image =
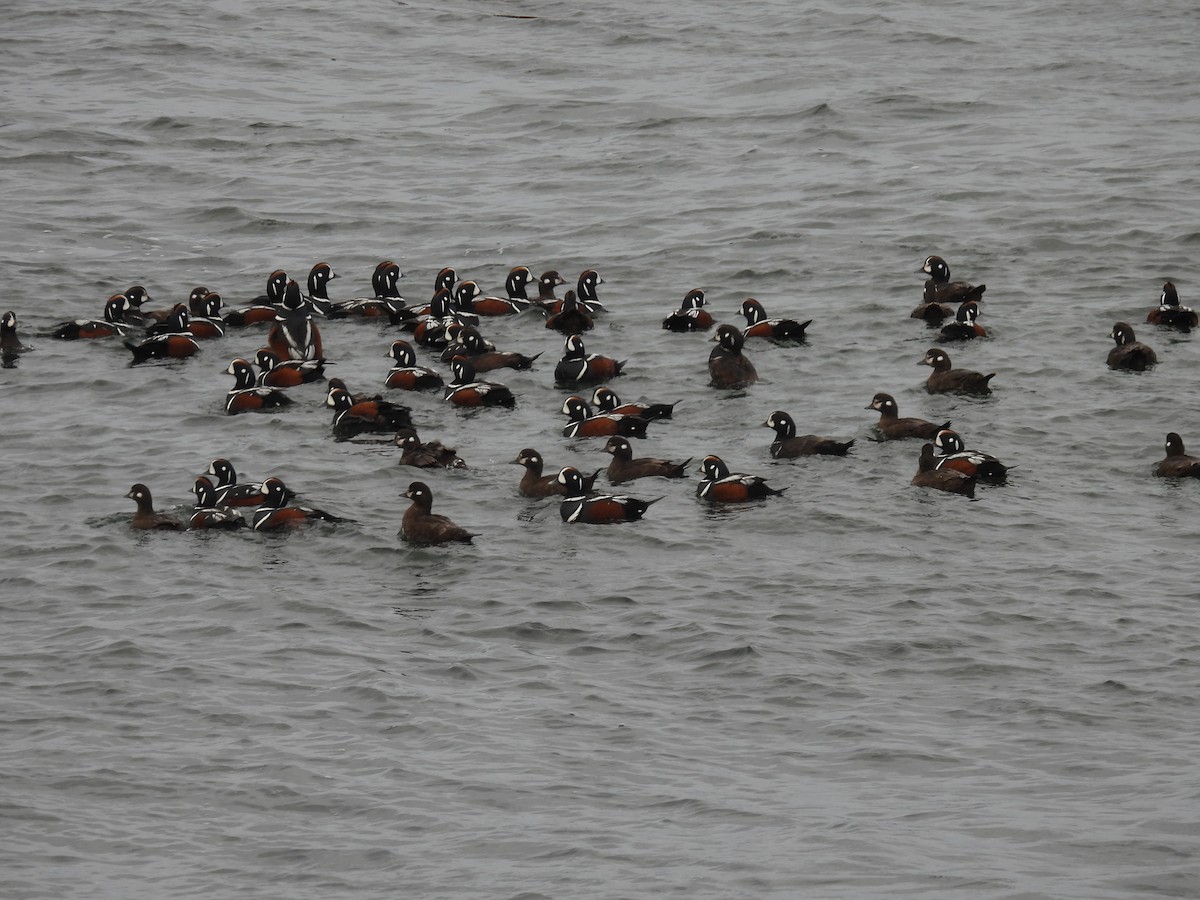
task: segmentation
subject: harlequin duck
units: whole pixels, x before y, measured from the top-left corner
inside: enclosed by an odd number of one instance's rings
[[[767,485],[764,477],[740,473],[732,473],[722,459],[714,454],[705,457],[701,464],[703,476],[696,488],[697,496],[708,501],[725,503],[742,502],[783,494],[788,488],[774,489]]]
[[[260,411],[278,408],[292,404],[293,400],[282,391],[274,388],[257,386],[253,370],[248,361],[238,358],[231,361],[225,372],[235,377],[235,386],[227,394],[224,406],[227,415],[233,415],[247,411]]]
[[[125,496],[134,500],[138,506],[130,522],[132,528],[144,530],[184,530],[186,526],[178,520],[169,516],[158,513],[154,510],[150,490],[145,484],[137,483],[132,486],[130,490]]]
[[[854,444],[856,440],[840,441],[827,437],[812,435],[798,436],[796,426],[791,416],[783,411],[774,411],[762,425],[776,430],[776,440],[770,445],[770,453],[773,458],[792,458],[809,455],[825,455],[846,456]]]
[[[115,336],[124,337],[137,327],[125,321],[125,313],[130,308],[127,297],[123,293],[112,295],[106,303],[102,320],[76,320],[55,326],[52,332],[52,337],[64,340],[89,340]]]
[[[594,269],[588,269],[581,273],[577,281],[576,296],[579,307],[587,314],[592,315],[606,311],[604,306],[600,301],[597,295],[597,286],[605,282]]]
[[[515,396],[507,386],[499,383],[477,381],[474,366],[466,357],[458,356],[451,361],[452,378],[444,393],[444,400],[456,406],[469,407],[498,407],[514,408],[516,404]]]
[[[221,310],[223,301],[220,295],[214,292],[207,292],[195,305],[189,301],[188,307],[189,315],[188,330],[196,340],[209,340],[223,337],[225,333],[224,323],[221,317]]]
[[[979,451],[967,451],[960,435],[953,430],[943,429],[938,432],[933,442],[935,453],[935,468],[940,469],[954,469],[970,476],[993,483],[1002,483],[1006,481],[1009,468],[993,456]]]
[[[325,403],[334,410],[332,429],[336,437],[343,439],[366,433],[392,432],[412,427],[410,408],[373,398],[356,402],[345,389],[330,386]]]
[[[562,431],[564,437],[604,437],[612,435],[621,435],[629,437],[645,438],[649,421],[637,416],[606,414],[592,415],[589,407],[583,399],[575,395],[565,398],[561,411],[569,417],[570,422]]]
[[[200,476],[195,480],[193,492],[196,496],[196,503],[188,524],[189,530],[227,529],[229,530],[246,527],[246,522],[236,510],[229,506],[218,505],[216,499],[216,490],[208,477]]]
[[[282,360],[271,350],[261,349],[256,352],[255,362],[262,372],[257,382],[260,386],[287,387],[324,380],[325,360],[320,358],[299,360]]]
[[[153,359],[180,359],[189,357],[200,351],[199,345],[187,330],[188,318],[186,307],[179,305],[170,318],[159,325],[160,328],[179,329],[162,332],[146,338],[138,344],[128,340],[125,345],[133,355],[132,364],[137,364]]]
[[[467,465],[455,450],[436,440],[423,443],[415,432],[410,431],[396,435],[395,442],[402,451],[398,465],[422,468],[437,468],[466,469]]]
[[[539,452],[531,448],[521,450],[513,463],[525,466],[525,472],[518,486],[518,490],[522,495],[535,498],[564,495],[566,488],[564,484],[558,480],[558,472],[548,475],[543,475],[543,460]],[[588,494],[592,491],[595,479],[602,469],[597,469],[589,476],[583,476],[583,492]]]
[[[678,463],[663,459],[648,457],[634,459],[632,448],[627,439],[621,436],[611,436],[603,449],[614,457],[606,469],[608,480],[613,484],[618,484],[644,477],[661,477],[675,479],[686,477],[685,467],[691,462],[691,458]]]
[[[944,320],[954,315],[955,311],[951,306],[936,302],[922,302],[911,311],[910,318],[920,319],[924,321],[930,326],[940,325]]]
[[[432,545],[454,542],[470,543],[475,535],[462,528],[445,516],[431,513],[433,493],[427,484],[414,481],[402,495],[413,502],[403,516],[400,532],[404,539],[415,544]]]
[[[310,312],[322,316],[329,316],[335,303],[328,297],[328,282],[338,277],[327,262],[319,262],[311,268],[307,280],[307,292],[302,299],[305,306]]]
[[[490,317],[513,315],[525,311],[533,304],[526,294],[528,286],[536,284],[537,280],[527,266],[515,266],[508,274],[505,285],[506,297],[488,296],[477,293],[470,298],[469,310],[476,315]]]
[[[754,365],[742,352],[744,340],[741,332],[733,326],[721,324],[714,339],[719,344],[711,351],[708,363],[712,386],[722,388],[737,388],[746,387],[757,382],[758,378]]]
[[[558,310],[549,314],[545,322],[545,327],[568,335],[584,333],[593,329],[594,323],[591,317],[578,302],[575,292],[568,290],[561,302]]]
[[[1107,365],[1111,368],[1142,372],[1158,363],[1155,351],[1147,345],[1137,341],[1132,326],[1123,322],[1116,322],[1110,334],[1116,345],[1108,354]]]
[[[126,321],[144,327],[159,320],[155,317],[150,316],[148,312],[142,310],[143,303],[152,299],[144,286],[140,285],[132,285],[123,292],[129,301],[130,307],[126,314]]]
[[[418,319],[413,330],[413,338],[420,345],[435,349],[444,348],[452,339],[448,332],[452,326],[463,324],[454,314],[451,294],[444,290],[435,294],[429,305],[429,312]]]
[[[1155,476],[1170,478],[1191,477],[1200,477],[1200,459],[1186,454],[1184,444],[1179,434],[1172,432],[1167,434],[1165,442],[1165,458],[1157,464]]]
[[[444,382],[441,374],[432,369],[417,365],[415,353],[410,344],[403,340],[394,340],[391,346],[389,356],[396,363],[390,370],[385,381],[387,387],[413,391],[442,388]]]
[[[644,500],[621,495],[600,494],[588,496],[583,477],[577,468],[568,466],[560,470],[557,477],[564,489],[564,498],[560,503],[560,515],[564,523],[602,524],[635,521],[641,519],[650,506],[663,498]]]
[[[782,318],[769,318],[762,304],[754,298],[747,298],[741,305],[739,311],[746,319],[747,326],[742,332],[744,338],[765,338],[777,341],[785,341],[802,342],[806,341],[806,329],[812,320],[801,322],[795,320]]]
[[[226,311],[223,317],[225,324],[236,327],[273,322],[277,313],[277,306],[282,303],[288,279],[286,272],[282,270],[275,270],[268,276],[266,293],[256,298],[253,304],[239,309]]]
[[[321,336],[311,314],[305,309],[298,284],[294,281],[288,281],[282,301],[268,335],[267,342],[271,350],[282,359],[313,359],[325,357]]]
[[[974,496],[976,477],[972,475],[967,475],[955,468],[938,468],[935,460],[933,444],[925,443],[921,452],[918,471],[911,480],[911,484],[965,495],[970,497]]]
[[[29,348],[21,342],[17,333],[17,315],[12,311],[7,311],[0,319],[0,352],[7,356],[17,354]]]
[[[462,345],[462,355],[469,359],[476,372],[485,372],[500,368],[510,368],[518,370],[528,370],[541,353],[530,356],[510,351],[498,351],[489,347],[487,342],[476,328],[464,325],[455,339]]]
[[[275,531],[295,528],[316,520],[326,521],[336,523],[345,521],[343,518],[315,508],[286,505],[289,492],[281,479],[272,476],[262,483],[265,500],[252,514],[252,528],[257,531]]]
[[[557,311],[558,299],[556,295],[556,288],[567,283],[556,270],[551,270],[543,273],[538,280],[538,297],[534,304],[548,313]]]
[[[190,315],[194,317],[208,315],[204,301],[211,294],[220,298],[220,295],[210,291],[206,286],[195,286],[188,295],[187,307]]]
[[[680,401],[672,403],[644,403],[638,402],[622,403],[619,396],[612,390],[605,386],[599,386],[593,391],[592,402],[601,413],[636,416],[650,420],[673,418],[673,407]]]
[[[705,292],[700,289],[693,289],[686,294],[679,309],[667,316],[662,323],[662,329],[678,333],[684,333],[709,330],[715,323],[712,315],[702,308],[706,305]]]
[[[457,322],[453,322],[446,327],[446,334],[450,341],[442,349],[438,358],[443,362],[449,363],[456,356],[469,356],[464,342],[466,334],[476,334],[478,339],[474,342],[478,348],[477,352],[496,352],[496,347],[494,343],[482,335],[476,327],[462,324]]]
[[[925,282],[924,298],[927,303],[959,304],[969,300],[980,300],[986,289],[986,285],[974,285],[964,282],[951,282],[949,265],[941,257],[931,256],[926,258],[919,272],[929,275],[929,279]]]
[[[595,354],[587,354],[582,338],[577,333],[566,338],[564,345],[564,355],[557,364],[555,370],[555,383],[568,386],[599,383],[621,375],[626,361]]]
[[[934,347],[928,350],[918,364],[930,365],[933,369],[926,383],[926,388],[929,393],[939,393],[952,392],[970,394],[991,394],[989,383],[996,373],[984,374],[968,370],[953,370],[950,358],[942,349]]]
[[[231,462],[224,458],[216,458],[210,464],[206,473],[217,478],[215,502],[217,506],[247,507],[264,505],[266,494],[262,482],[248,482],[238,483],[236,470]],[[297,495],[288,489],[285,493],[285,502],[291,500]]]
[[[408,311],[406,301],[399,293],[398,282],[403,276],[399,266],[391,260],[384,260],[377,264],[371,276],[373,296],[334,302],[329,310],[328,317],[335,318],[386,319],[396,325],[401,318],[415,318],[415,312]]]
[[[1198,325],[1197,313],[1193,309],[1181,305],[1176,287],[1173,283],[1168,281],[1164,284],[1159,306],[1149,312],[1146,319],[1148,323],[1173,327],[1185,332],[1189,332]]]
[[[866,409],[880,411],[880,419],[877,425],[878,430],[885,440],[912,438],[920,438],[931,442],[940,430],[948,429],[951,423],[948,421],[940,425],[922,419],[910,417],[902,418],[898,417],[898,406],[892,395],[881,392],[876,394]]]
[[[960,305],[956,313],[956,321],[944,326],[939,333],[938,338],[939,342],[946,342],[966,340],[987,336],[986,330],[976,322],[979,311],[978,304],[974,301],[967,301]]]

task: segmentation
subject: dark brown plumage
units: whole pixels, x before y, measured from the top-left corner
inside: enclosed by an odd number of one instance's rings
[[[394,441],[402,451],[398,465],[422,468],[446,468],[463,469],[467,468],[465,461],[457,455],[457,451],[436,440],[423,443],[414,431],[397,433]]]
[[[1155,351],[1147,345],[1136,340],[1133,329],[1128,323],[1116,322],[1110,334],[1116,345],[1108,354],[1107,364],[1110,368],[1137,371],[1144,371],[1158,362]]]
[[[881,392],[875,395],[870,405],[866,409],[880,411],[880,419],[877,425],[879,431],[885,439],[919,438],[932,441],[940,430],[951,427],[949,421],[939,425],[919,418],[909,417],[899,418],[896,400],[889,394]]]
[[[686,474],[685,469],[691,459],[676,463],[668,460],[648,457],[634,459],[631,445],[625,437],[614,436],[610,438],[603,449],[614,457],[606,469],[610,483],[617,484],[645,477],[683,478]]]
[[[431,513],[432,491],[424,482],[412,482],[403,496],[412,500],[412,504],[403,516],[400,533],[408,541],[419,544],[439,544],[453,542],[470,542],[475,535],[462,528],[445,516]]]
[[[146,485],[139,483],[132,485],[130,490],[125,496],[134,500],[137,505],[137,509],[133,515],[130,524],[134,529],[149,530],[185,530],[186,526],[183,522],[166,515],[158,513],[154,510],[151,493]]]
[[[744,341],[742,333],[735,327],[722,323],[713,339],[719,345],[711,350],[708,365],[712,386],[726,388],[746,387],[759,381],[755,366],[742,352]]]
[[[932,488],[944,491],[962,494],[970,497],[974,496],[976,478],[951,468],[936,468],[933,444],[925,443],[921,452],[918,471],[911,481],[912,485]]]
[[[919,363],[931,366],[934,370],[926,381],[926,390],[931,393],[943,393],[950,392],[959,393],[986,394],[991,392],[989,383],[996,373],[984,374],[968,370],[954,370],[949,356],[942,349],[934,347],[929,349]]]
[[[512,462],[525,467],[525,472],[518,486],[519,492],[524,496],[537,498],[565,495],[566,487],[559,479],[557,471],[549,475],[543,475],[544,463],[542,456],[537,450],[525,447]],[[584,493],[592,492],[596,477],[601,470],[597,469],[590,476],[582,475]]]
[[[846,456],[856,440],[838,441],[832,438],[813,435],[797,435],[795,423],[789,414],[783,411],[774,411],[762,425],[775,429],[777,439],[771,444],[770,453],[773,458],[792,458],[808,455],[825,455]]]
[[[1155,474],[1160,477],[1174,478],[1189,477],[1200,477],[1200,459],[1186,454],[1184,444],[1179,434],[1172,432],[1167,434],[1165,441],[1165,457],[1156,468]]]

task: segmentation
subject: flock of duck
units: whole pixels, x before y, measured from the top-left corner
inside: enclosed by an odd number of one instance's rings
[[[374,268],[371,295],[337,302],[328,297],[328,283],[336,277],[327,262],[312,266],[304,291],[280,269],[268,276],[266,293],[247,306],[229,310],[218,293],[196,286],[185,303],[153,310],[147,290],[138,284],[109,298],[99,319],[64,322],[50,336],[65,340],[121,339],[135,363],[191,357],[203,343],[242,327],[267,326],[266,344],[250,359],[235,357],[224,370],[235,379],[223,406],[228,415],[275,409],[292,404],[287,388],[327,379],[320,319],[359,318],[394,324],[409,338],[393,340],[385,385],[395,391],[440,391],[445,402],[462,407],[514,407],[517,398],[504,384],[480,379],[480,374],[503,368],[530,369],[539,357],[498,350],[479,328],[482,320],[528,312],[564,336],[563,355],[554,368],[555,385],[578,392],[592,388],[590,401],[575,392],[563,400],[564,437],[605,437],[604,450],[613,457],[607,468],[588,474],[570,465],[547,474],[540,452],[524,448],[513,461],[526,469],[517,489],[527,497],[558,497],[563,522],[604,523],[638,520],[655,501],[595,490],[594,482],[602,470],[613,486],[645,478],[681,479],[690,462],[635,456],[628,437],[645,437],[650,422],[673,416],[674,403],[624,403],[605,383],[620,375],[626,361],[587,352],[583,337],[606,311],[596,292],[603,280],[594,269],[585,270],[560,300],[556,290],[567,282],[554,270],[536,277],[526,265],[512,268],[502,296],[486,296],[474,280],[460,280],[452,267],[439,271],[429,303],[409,304],[399,293],[400,268],[385,260]],[[331,513],[294,503],[295,494],[278,478],[241,483],[231,462],[216,458],[194,484],[195,506],[187,522],[155,511],[150,489],[139,482],[126,494],[137,506],[130,524],[139,529],[251,528],[262,531],[292,528],[313,520],[342,521]],[[970,449],[949,425],[900,416],[895,398],[881,391],[867,408],[881,414],[876,428],[882,440],[923,440],[913,485],[972,496],[978,482],[1005,482],[1009,467],[987,453]],[[716,323],[706,309],[704,291],[692,289],[661,327],[672,332],[715,332],[707,367],[713,388],[741,389],[759,380],[753,363],[743,350],[747,340],[804,343],[809,322],[769,317],[761,303],[751,297],[741,304],[745,328]],[[339,439],[366,433],[393,433],[402,465],[428,469],[466,467],[452,447],[419,438],[408,407],[376,395],[354,394],[342,380],[328,377],[325,404],[333,410],[332,430]],[[947,261],[930,255],[919,271],[927,276],[921,303],[910,314],[939,329],[938,345],[987,336],[977,320],[986,286],[951,280]],[[412,501],[401,522],[401,536],[420,545],[470,541],[475,535],[432,510],[433,494],[427,482],[413,481],[402,495]],[[731,471],[720,457],[708,454],[701,462],[697,496],[713,503],[738,503],[782,494],[761,476]],[[856,441],[799,434],[790,414],[778,409],[762,423],[776,432],[770,451],[773,458],[848,454]],[[993,375],[954,368],[948,352],[935,345],[919,361],[932,369],[925,386],[930,393],[988,394]],[[1129,323],[1115,323],[1107,365],[1141,372],[1158,363],[1154,350],[1137,340]],[[1197,313],[1180,304],[1176,287],[1168,281],[1146,322],[1188,331],[1197,326]],[[1179,434],[1168,433],[1157,476],[1200,477],[1200,460],[1187,455]],[[0,318],[0,351],[7,363],[25,349],[12,311]],[[448,374],[418,363],[414,343],[448,366]]]

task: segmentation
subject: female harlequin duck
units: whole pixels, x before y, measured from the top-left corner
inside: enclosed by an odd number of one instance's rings
[[[131,307],[126,296],[121,292],[110,297],[105,306],[102,320],[76,320],[55,326],[52,332],[52,337],[64,340],[89,340],[115,336],[126,337],[136,326],[125,321],[125,314]]]
[[[415,353],[410,344],[404,340],[394,340],[388,355],[394,361],[394,365],[389,372],[385,381],[387,387],[413,391],[442,388],[444,382],[441,374],[432,369],[417,365]]]
[[[1158,363],[1155,351],[1147,345],[1137,341],[1132,326],[1123,322],[1116,322],[1110,334],[1116,345],[1108,354],[1107,365],[1111,368],[1142,372]]]
[[[331,386],[326,397],[326,405],[334,410],[332,429],[335,436],[343,439],[366,433],[383,433],[412,428],[410,409],[378,398],[370,398],[356,401],[345,389]]]
[[[938,432],[933,442],[935,457],[935,469],[954,469],[970,476],[993,483],[1005,483],[1009,468],[993,456],[979,451],[967,451],[960,435],[953,430],[943,429]]]
[[[591,317],[578,302],[576,293],[568,290],[560,303],[558,311],[550,313],[547,317],[545,323],[545,328],[556,330],[566,335],[579,334],[593,329],[594,323]]]
[[[216,458],[210,464],[205,474],[217,477],[215,506],[247,507],[264,505],[266,499],[266,493],[262,482],[246,482],[238,483],[236,470],[231,462],[224,458]],[[285,489],[285,503],[295,497],[295,493]]]
[[[525,466],[525,472],[518,486],[518,490],[523,496],[535,498],[564,495],[566,488],[563,482],[559,481],[557,472],[543,476],[544,462],[539,452],[531,448],[521,450],[512,463]],[[588,494],[592,491],[595,480],[601,469],[597,469],[589,476],[583,476],[583,492]]]
[[[602,413],[593,416],[589,407],[581,397],[573,395],[565,399],[561,410],[571,421],[563,430],[564,437],[604,437],[616,435],[645,438],[649,420],[637,416]]]
[[[925,284],[924,297],[926,303],[960,304],[966,301],[981,299],[987,285],[974,285],[964,282],[951,282],[949,265],[941,257],[931,256],[926,258],[919,272],[930,276]]]
[[[965,495],[970,497],[974,496],[976,476],[968,475],[954,468],[938,468],[935,460],[933,445],[926,442],[923,446],[919,461],[918,471],[911,480],[911,484]]]
[[[538,281],[527,266],[516,266],[509,271],[505,285],[506,297],[484,296],[473,296],[470,303],[470,310],[478,316],[499,316],[512,315],[523,311],[531,307],[532,302],[527,295],[527,289]]]
[[[712,386],[722,388],[739,388],[751,385],[758,381],[756,369],[752,363],[742,352],[744,340],[741,332],[733,326],[722,324],[713,340],[718,342],[718,346],[711,351],[708,363]]]
[[[188,330],[188,316],[186,308],[181,304],[175,308],[170,317],[157,325],[158,333],[148,337],[139,343],[128,341],[124,344],[132,353],[134,365],[153,359],[162,359],[171,358],[178,359],[187,358],[200,351],[199,345]]]
[[[1173,283],[1168,281],[1164,284],[1159,306],[1149,312],[1146,319],[1148,323],[1173,327],[1185,332],[1189,332],[1199,324],[1197,314],[1193,309],[1181,305],[1176,287]]]
[[[948,429],[951,423],[948,421],[940,425],[919,418],[907,417],[901,419],[898,415],[898,406],[892,395],[881,392],[876,394],[866,409],[878,411],[881,417],[876,427],[885,440],[916,438],[932,441],[940,430]]]
[[[976,322],[979,311],[978,304],[974,301],[967,301],[960,305],[956,314],[956,321],[943,327],[939,333],[938,338],[939,342],[945,342],[967,340],[987,336],[986,330]]]
[[[266,293],[257,298],[252,305],[238,309],[226,311],[222,319],[226,325],[236,327],[273,322],[277,313],[277,307],[282,303],[288,280],[286,272],[282,270],[275,270],[268,277]]]
[[[227,414],[232,415],[247,411],[257,411],[273,409],[289,405],[293,402],[282,390],[266,387],[257,387],[253,370],[246,360],[239,358],[231,361],[225,372],[235,377],[235,386],[227,394],[224,407]]]
[[[284,388],[324,380],[325,360],[320,358],[300,360],[281,360],[273,351],[266,349],[259,349],[255,356],[255,362],[261,371],[258,381],[258,385]]]
[[[1179,434],[1173,432],[1167,434],[1165,442],[1165,458],[1157,464],[1155,476],[1170,478],[1191,477],[1200,477],[1200,459],[1186,454],[1184,444]]]
[[[134,500],[138,506],[130,522],[132,528],[144,530],[184,530],[186,526],[178,520],[166,515],[158,513],[154,510],[150,490],[146,485],[139,483],[133,485],[130,490],[125,496]]]
[[[564,355],[557,364],[555,370],[555,383],[562,385],[596,384],[621,375],[626,361],[595,354],[587,354],[582,338],[577,334],[573,334],[564,341]]]
[[[252,528],[257,531],[273,531],[290,529],[302,526],[314,520],[320,520],[336,523],[345,521],[344,519],[319,509],[286,505],[289,492],[280,478],[270,477],[263,482],[265,497],[263,504],[254,511],[252,518]]]
[[[321,336],[310,312],[305,308],[298,284],[294,281],[288,281],[284,293],[283,301],[278,309],[267,338],[269,348],[282,359],[308,359],[325,358]]]
[[[744,338],[765,338],[777,341],[805,342],[806,338],[806,329],[812,320],[801,322],[791,319],[777,318],[773,319],[769,318],[762,304],[754,298],[747,298],[741,305],[739,312],[746,318],[747,326],[742,332]]]
[[[417,434],[412,431],[398,433],[394,440],[402,452],[397,465],[421,468],[437,468],[466,469],[467,465],[454,448],[448,447],[439,441],[421,442]]]
[[[5,355],[16,354],[29,348],[21,342],[17,333],[17,317],[13,311],[7,311],[0,319],[0,352]]]
[[[644,403],[638,402],[622,403],[619,396],[607,386],[599,386],[593,392],[592,403],[596,405],[598,412],[619,415],[628,415],[637,416],[649,420],[673,418],[673,407],[680,401],[672,403]]]
[[[678,333],[684,333],[698,331],[706,331],[712,328],[715,322],[711,314],[702,308],[706,305],[705,292],[700,289],[694,289],[686,294],[679,309],[664,319],[662,323],[662,329]]]
[[[188,524],[189,530],[225,529],[229,530],[246,527],[246,522],[233,507],[219,505],[216,500],[217,494],[215,487],[207,477],[201,476],[195,480],[193,492],[196,496],[196,504]]]
[[[601,494],[588,496],[582,475],[577,468],[568,466],[560,470],[558,478],[564,489],[564,498],[560,503],[560,516],[565,523],[602,524],[635,521],[641,519],[650,506],[662,499],[661,497],[646,501],[626,496]]]
[[[516,405],[515,397],[508,387],[499,383],[477,381],[474,366],[466,357],[458,356],[451,361],[452,378],[445,391],[444,400],[456,406],[469,407],[505,407],[511,409]]]
[[[928,350],[918,364],[931,366],[933,370],[926,382],[926,388],[929,393],[942,393],[951,392],[969,394],[991,394],[989,383],[996,373],[984,374],[968,370],[954,370],[949,356],[942,349],[934,347]]]
[[[614,457],[606,469],[609,481],[614,485],[645,477],[683,478],[686,474],[685,470],[691,459],[676,463],[668,460],[648,457],[634,459],[632,448],[627,439],[621,436],[611,436],[603,449]]]
[[[791,416],[783,411],[774,411],[762,425],[776,430],[776,440],[770,445],[770,453],[773,458],[792,458],[809,455],[823,455],[846,456],[855,443],[854,439],[847,441],[838,441],[832,438],[813,435],[797,435],[796,426]]]
[[[463,326],[455,339],[462,347],[460,354],[469,360],[476,372],[485,372],[500,368],[511,368],[517,370],[528,370],[541,353],[529,356],[516,352],[496,351],[474,326]]]
[[[710,455],[705,457],[701,464],[703,476],[697,487],[697,497],[713,502],[743,502],[783,494],[787,488],[775,489],[767,485],[764,477],[740,473],[731,473],[724,461],[716,455]]]
[[[469,543],[475,535],[462,528],[445,516],[431,513],[432,491],[424,482],[413,482],[402,495],[413,502],[403,516],[400,532],[404,539],[412,543],[427,545],[433,545],[451,542],[460,542]]]

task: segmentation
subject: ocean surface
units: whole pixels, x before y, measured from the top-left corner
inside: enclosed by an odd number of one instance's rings
[[[0,253],[6,297],[29,349],[1,367],[0,897],[13,898],[1030,898],[1200,897],[1200,643],[1196,543],[1200,485],[1153,478],[1169,430],[1200,450],[1197,338],[1143,324],[1169,278],[1186,304],[1199,302],[1200,11],[1182,0],[946,3],[467,2],[131,2],[66,6],[12,0],[0,42]],[[456,445],[469,469],[428,473],[399,467],[390,441],[334,441],[321,384],[291,390],[298,403],[280,414],[223,415],[227,364],[262,344],[262,329],[234,330],[190,360],[134,365],[119,341],[64,343],[48,336],[58,322],[99,316],[108,295],[140,282],[162,308],[204,283],[234,308],[252,301],[276,267],[301,280],[318,260],[333,265],[335,300],[370,294],[370,271],[383,258],[401,263],[405,297],[424,302],[444,265],[497,294],[510,267],[600,272],[605,306],[586,348],[629,361],[614,387],[623,398],[681,402],[634,452],[679,460],[714,453],[787,493],[740,507],[712,508],[695,499],[695,481],[636,480],[621,490],[657,502],[639,524],[564,526],[555,503],[521,498],[516,453],[533,446],[554,466],[603,467],[602,440],[565,440],[553,370],[563,342],[532,313],[483,325],[500,348],[544,354],[532,370],[488,373],[518,394],[516,410],[455,411],[436,394],[402,395],[422,435]],[[193,479],[223,455],[249,480],[276,474],[310,503],[351,520],[284,535],[144,533],[130,529],[130,484],[147,483],[160,510],[186,516]],[[913,318],[928,254],[945,256],[955,277],[987,285],[981,321],[991,338],[947,348],[957,367],[996,373],[988,398],[926,394],[920,359],[937,334]],[[773,315],[812,320],[805,346],[750,345],[762,382],[738,392],[708,387],[709,334],[671,335],[659,323],[697,286],[720,322],[752,295]],[[875,440],[875,392],[893,393],[903,414],[953,423],[968,443],[1014,466],[1007,486],[980,486],[974,500],[910,486],[921,442]],[[351,321],[319,322],[332,371],[357,391],[382,391],[394,327]],[[480,535],[467,547],[415,548],[397,537],[409,481],[431,484],[435,508]],[[857,439],[850,457],[772,461],[764,418],[779,408],[807,432]],[[1161,359],[1144,375],[1108,370],[1109,330],[1124,319]]]

